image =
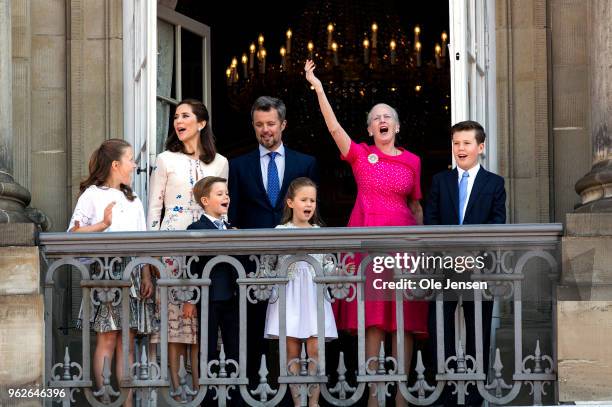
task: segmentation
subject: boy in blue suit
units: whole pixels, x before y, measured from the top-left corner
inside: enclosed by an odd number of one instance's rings
[[[503,178],[484,169],[479,163],[479,156],[484,150],[486,136],[483,128],[479,123],[472,121],[464,121],[454,125],[451,130],[453,156],[457,164],[455,169],[441,172],[434,176],[424,215],[424,224],[429,225],[501,224],[506,223],[506,210],[505,205],[506,195]],[[458,301],[444,301],[445,358],[455,355],[455,334],[454,313]],[[465,353],[475,357],[474,305],[473,301],[463,301],[463,310],[466,323],[466,343],[464,347]],[[482,304],[483,322],[483,348],[484,374],[488,371],[489,343],[493,302],[485,300]],[[466,398],[466,405],[478,406],[483,403],[476,387],[472,386],[468,390],[469,394]],[[439,400],[446,405],[456,405],[456,399],[446,390]],[[435,318],[435,309],[429,314]],[[431,338],[435,340],[433,333]]]
[[[236,282],[237,274],[234,268],[226,263],[220,263],[213,267],[210,273],[211,284],[209,288],[208,317],[208,327],[199,327],[208,331],[208,360],[219,359],[219,353],[217,349],[218,335],[220,329],[225,352],[227,359],[239,360],[239,312],[238,289]],[[193,191],[194,197],[204,210],[204,215],[197,221],[188,226],[186,230],[199,230],[203,229],[222,230],[227,230],[230,225],[221,218],[227,214],[230,201],[226,178],[209,176],[199,180],[194,186]],[[192,272],[202,278],[203,268],[211,257],[200,257],[199,261],[192,263]],[[244,405],[237,391],[231,391],[232,406]],[[203,405],[212,405],[211,390],[209,390]],[[202,366],[202,372],[206,372],[206,366]]]

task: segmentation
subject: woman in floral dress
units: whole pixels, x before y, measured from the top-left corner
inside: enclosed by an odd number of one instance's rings
[[[151,177],[147,225],[149,230],[184,230],[192,223],[198,220],[204,212],[195,200],[192,191],[194,185],[199,179],[209,176],[219,176],[227,179],[229,167],[227,159],[216,152],[208,111],[202,102],[190,99],[179,102],[174,116],[173,131],[166,142],[165,151],[157,156],[156,165]],[[196,305],[187,302],[177,305],[168,301],[168,355],[173,385],[176,390],[179,384],[178,372],[180,356],[187,360],[187,348],[191,347],[191,361],[193,384],[194,389],[198,387],[198,319]],[[169,276],[180,278],[178,258],[163,258]],[[158,311],[161,303],[158,296]],[[152,338],[159,341],[159,336]]]

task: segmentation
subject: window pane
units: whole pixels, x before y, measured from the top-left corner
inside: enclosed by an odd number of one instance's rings
[[[183,29],[182,32],[182,42],[181,46],[182,60],[181,75],[182,73],[182,99],[193,98],[203,101],[203,96],[202,92],[203,84],[202,53],[202,37]]]
[[[159,19],[158,18],[157,59],[157,96],[173,97],[174,68],[175,48],[175,26]],[[157,152],[163,151],[163,147],[167,134],[169,126],[169,115],[170,105],[166,102],[158,98],[156,104],[156,138]]]

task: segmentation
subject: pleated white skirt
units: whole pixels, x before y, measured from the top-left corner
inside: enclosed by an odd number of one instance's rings
[[[286,302],[287,306],[286,319],[286,336],[295,338],[304,339],[314,336],[318,336],[317,323],[317,297],[316,286],[309,271],[310,265],[302,261],[295,264],[294,276],[286,285]],[[273,293],[267,309],[266,322],[264,336],[270,339],[276,339],[279,335],[279,314],[280,302],[277,293]],[[328,300],[324,298],[323,303],[325,319],[325,340],[332,340],[338,337],[336,325],[331,305]]]

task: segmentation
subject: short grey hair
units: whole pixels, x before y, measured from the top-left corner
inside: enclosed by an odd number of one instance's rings
[[[385,103],[379,103],[375,105],[374,105],[367,115],[367,125],[368,127],[371,123],[372,119],[372,112],[375,108],[379,106],[383,106],[388,108],[391,110],[393,118],[396,123],[399,123],[399,116],[397,112],[394,108],[389,105]]]
[[[268,112],[275,108],[278,113],[279,118],[281,122],[285,121],[286,113],[286,107],[283,101],[280,99],[269,96],[260,96],[254,103],[251,110],[251,117],[253,121],[254,111],[263,111]]]

